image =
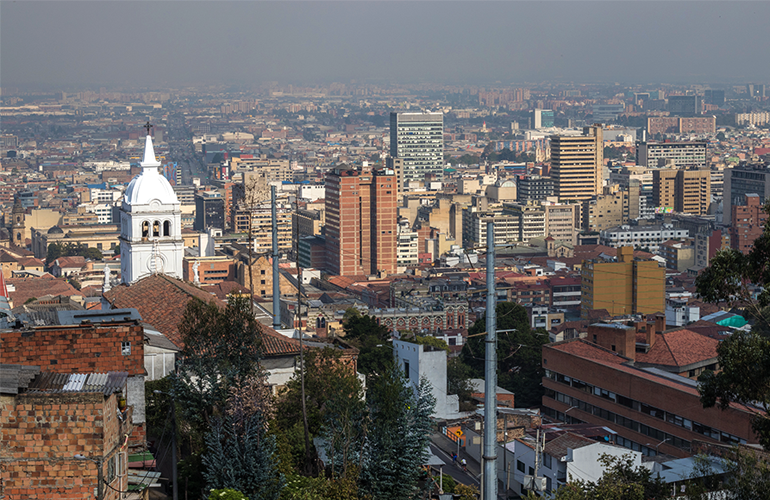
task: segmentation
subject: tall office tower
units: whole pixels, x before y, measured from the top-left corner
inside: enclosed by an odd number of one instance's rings
[[[559,197],[559,201],[572,200],[584,200],[602,192],[603,180],[603,132],[601,125],[585,127],[583,136],[551,136],[551,176],[554,180],[554,195]]]
[[[326,238],[326,266],[328,272],[335,275],[350,276],[384,273],[392,274],[396,272],[397,204],[397,179],[394,171],[389,169],[373,172],[361,172],[357,170],[338,168],[327,174],[325,202],[326,220],[325,230]]]
[[[550,128],[554,127],[554,119],[555,115],[553,110],[535,109],[531,112],[531,124],[533,129]]]
[[[402,160],[402,175],[401,180],[404,186],[411,181],[424,181],[428,175],[435,180],[442,180],[444,164],[443,113],[391,113],[390,130],[390,156]]]
[[[701,113],[701,101],[697,95],[688,95],[684,96],[669,96],[668,101],[668,111],[674,115],[689,116],[697,115]]]

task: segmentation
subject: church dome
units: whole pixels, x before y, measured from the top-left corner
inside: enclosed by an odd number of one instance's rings
[[[155,157],[151,136],[147,134],[144,156],[143,160],[140,164],[143,169],[142,173],[133,178],[126,190],[124,197],[124,204],[131,206],[144,205],[149,205],[155,200],[163,205],[178,205],[179,201],[172,187],[167,179],[158,173],[158,168],[160,164]]]
[[[58,226],[52,226],[47,232],[47,234],[62,234],[65,232]]]

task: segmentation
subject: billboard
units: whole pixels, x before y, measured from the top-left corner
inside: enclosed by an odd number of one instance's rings
[[[673,212],[673,207],[655,207],[655,214],[669,214]]]

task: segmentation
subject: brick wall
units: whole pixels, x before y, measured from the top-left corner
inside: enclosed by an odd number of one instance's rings
[[[32,328],[28,330],[10,330],[3,333],[0,351],[4,363],[40,366],[41,370],[62,373],[101,373],[111,371],[127,371],[129,376],[144,375],[144,340],[142,326],[125,322],[121,323],[89,326],[81,325]],[[122,342],[131,342],[131,355],[122,355]]]
[[[117,398],[115,394],[106,398],[100,393],[69,393],[65,394],[24,394],[14,397],[0,397],[0,496],[15,499],[41,499],[78,500],[96,498],[98,479],[97,464],[91,460],[77,460],[76,453],[94,459],[103,458],[102,473],[106,479],[109,469],[108,463],[121,448],[127,434],[131,434],[130,414],[120,420],[117,413]],[[104,499],[117,499],[119,494],[104,485]],[[125,489],[125,478],[121,489],[117,476],[111,484],[116,490]]]

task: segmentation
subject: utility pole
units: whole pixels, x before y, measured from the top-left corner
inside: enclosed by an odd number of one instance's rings
[[[482,500],[497,500],[497,454],[496,431],[496,391],[497,383],[496,370],[497,366],[496,345],[496,305],[497,301],[495,287],[495,251],[494,222],[490,220],[487,224],[487,245],[486,268],[487,293],[486,310],[486,326],[485,375],[484,429],[483,437],[484,447],[482,458],[483,481]]]
[[[280,308],[280,285],[279,262],[279,254],[277,229],[276,186],[271,185],[271,203],[272,207],[271,211],[272,219],[272,241],[273,249],[272,256],[273,260],[272,264],[273,282],[273,329],[281,329]]]

